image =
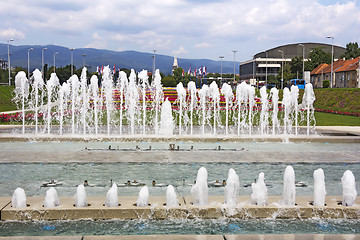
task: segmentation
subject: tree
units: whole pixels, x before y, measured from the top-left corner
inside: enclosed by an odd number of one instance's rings
[[[291,60],[290,65],[291,72],[292,72],[294,76],[292,77],[298,76],[298,78],[301,78],[303,74],[302,71],[303,62],[303,58],[301,57],[296,57],[298,56],[295,57]]]
[[[310,53],[309,56],[309,61],[306,61],[305,64],[305,71],[311,71],[321,64],[324,63],[330,64],[331,62],[331,53],[324,51],[323,48],[319,47],[317,48],[313,48]]]
[[[163,78],[162,79],[162,83],[163,87],[176,87],[177,84],[175,79],[174,76],[170,75],[167,76]]]
[[[173,70],[173,75],[176,82],[176,84],[177,84],[183,80],[183,75],[182,77],[183,69],[180,67]]]
[[[360,56],[360,49],[357,42],[351,43],[351,42],[346,45],[346,47],[345,54],[341,56],[341,58],[345,57],[345,59],[355,58],[359,56]]]

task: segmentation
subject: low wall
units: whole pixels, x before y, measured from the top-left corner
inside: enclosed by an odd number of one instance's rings
[[[55,220],[96,219],[154,219],[183,218],[191,219],[196,218],[213,219],[226,217],[243,219],[250,218],[296,218],[300,219],[307,218],[337,218],[360,219],[360,212],[359,201],[356,206],[350,207],[339,205],[342,198],[341,196],[330,196],[326,197],[326,207],[315,207],[311,205],[312,196],[298,196],[296,199],[296,206],[290,207],[283,207],[279,205],[280,196],[269,196],[268,205],[263,207],[248,204],[249,196],[243,196],[239,197],[237,206],[230,208],[224,205],[222,196],[215,196],[209,197],[209,202],[208,206],[201,207],[192,205],[191,201],[191,197],[178,197],[179,206],[174,208],[166,208],[166,197],[156,196],[149,197],[149,206],[145,207],[137,207],[136,204],[137,197],[124,197],[120,196],[118,207],[104,207],[105,197],[88,197],[87,201],[89,206],[80,208],[74,207],[75,201],[73,197],[60,197],[60,206],[53,208],[43,208],[44,197],[27,197],[27,201],[28,207],[19,209],[11,208],[11,197],[0,197],[1,215],[1,220]]]

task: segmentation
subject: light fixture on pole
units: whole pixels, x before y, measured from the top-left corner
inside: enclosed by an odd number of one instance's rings
[[[71,69],[71,77],[73,74],[73,50],[74,52],[75,48],[70,48],[71,54],[71,67],[70,65]]]
[[[265,63],[266,67],[265,80],[265,85],[267,85],[267,74],[268,76],[267,72],[268,60],[268,52],[267,51],[265,52],[266,58],[266,65]]]
[[[299,47],[300,45],[303,49],[303,60],[302,58],[303,62],[302,71],[302,77],[304,81],[304,65],[305,51],[305,46],[303,44],[299,44]]]
[[[86,54],[82,54],[83,60],[83,67],[87,66],[84,64],[86,64],[85,60]]]
[[[233,80],[235,84],[235,55],[237,51],[238,50],[234,50],[232,51],[234,54],[234,80]]]
[[[327,38],[331,38],[332,40],[332,49],[331,53],[332,51],[331,64],[331,71],[330,84],[330,88],[334,87],[333,86],[333,67],[334,51],[334,37],[332,36],[327,36]]]
[[[280,50],[278,51],[282,53],[282,63],[281,67],[282,69],[281,84],[281,89],[283,89],[283,80],[284,82],[283,75],[283,67],[284,55],[284,51],[282,50]]]
[[[224,57],[225,56],[219,56],[219,57],[221,60],[221,84],[223,80],[222,75],[222,61]]]
[[[33,48],[29,48],[28,51],[28,79],[30,79],[30,51],[33,51]]]
[[[152,79],[154,79],[155,75],[155,55],[157,50],[155,49],[152,51],[154,52],[153,59],[153,68]]]
[[[44,76],[44,50],[47,50],[47,48],[42,48],[42,75],[43,81],[45,79]]]
[[[8,45],[8,73],[9,87],[11,84],[11,73],[10,58],[10,53],[9,49],[10,41],[14,41],[13,39],[9,39],[8,41],[7,39]]]
[[[53,56],[54,56],[54,73],[56,73],[56,67],[55,56],[59,54],[58,52],[55,52]]]

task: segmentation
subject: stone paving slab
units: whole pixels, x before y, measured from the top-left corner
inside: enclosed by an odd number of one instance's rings
[[[254,234],[256,235],[225,235],[225,239],[228,240],[281,240],[334,240],[356,240],[360,239],[360,235],[354,234],[300,234],[278,234],[260,235]]]
[[[223,196],[210,196],[208,206],[194,206],[191,202],[193,198],[189,197],[179,198],[179,207],[169,208],[164,205],[165,201],[165,197],[161,196],[154,196],[149,198],[149,206],[143,207],[137,207],[136,204],[137,197],[125,197],[121,196],[119,199],[120,206],[116,207],[104,207],[105,197],[88,197],[88,207],[74,207],[75,200],[71,197],[60,197],[60,206],[53,208],[43,208],[43,197],[27,197],[28,208],[15,209],[8,205],[1,211],[1,220],[64,220],[87,219],[150,219],[186,218],[191,219],[196,218],[213,219],[227,217],[244,219],[249,218],[311,218],[315,217],[324,218],[337,218],[360,219],[360,203],[356,202],[357,206],[350,207],[339,205],[338,202],[341,201],[342,196],[327,196],[325,207],[315,207],[311,205],[312,196],[298,196],[296,199],[296,206],[279,206],[281,196],[269,196],[268,205],[261,207],[249,204],[249,196],[240,196],[238,199],[238,205],[229,207],[225,205]],[[11,197],[2,197],[0,200],[4,202],[9,201]]]
[[[124,236],[84,236],[84,240],[140,240],[138,239],[145,240],[224,240],[223,236],[221,235],[140,235],[142,236],[136,235],[128,235]]]

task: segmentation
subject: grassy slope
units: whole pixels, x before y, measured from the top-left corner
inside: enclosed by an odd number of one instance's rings
[[[6,111],[10,111],[15,110],[17,109],[16,105],[12,103],[11,99],[13,98],[13,94],[14,86],[0,86],[0,112]]]

